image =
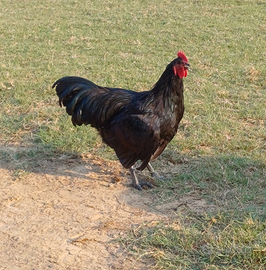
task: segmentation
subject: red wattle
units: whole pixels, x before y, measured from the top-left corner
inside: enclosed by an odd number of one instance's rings
[[[181,78],[188,76],[187,75],[187,70],[183,68],[179,68],[177,71],[178,76]]]

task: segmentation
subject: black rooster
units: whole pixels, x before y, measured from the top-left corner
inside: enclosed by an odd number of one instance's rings
[[[135,171],[134,164],[140,159],[141,165],[136,169],[143,170],[146,166],[154,177],[159,176],[153,169],[149,162],[158,157],[173,138],[177,131],[179,123],[183,116],[184,111],[183,94],[183,77],[186,77],[189,64],[184,52],[179,51],[176,58],[168,65],[158,81],[150,91],[140,92],[117,88],[101,87],[88,80],[78,77],[64,77],[56,81],[53,86],[56,90],[59,100],[60,106],[65,105],[67,114],[72,115],[72,121],[73,125],[89,124],[97,129],[105,143],[115,150],[117,156],[124,167],[130,170],[132,178],[132,184],[134,188],[141,190],[141,186],[146,185],[152,187],[151,183],[139,183]]]

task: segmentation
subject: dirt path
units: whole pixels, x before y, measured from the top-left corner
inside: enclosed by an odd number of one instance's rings
[[[176,211],[182,212],[187,210],[200,213],[211,207],[196,191],[170,202],[152,207],[154,196],[150,191],[139,192],[130,186],[131,181],[129,175],[117,161],[105,161],[96,156],[87,155],[82,157],[73,157],[64,155],[60,157],[47,159],[44,157],[34,160],[26,154],[29,149],[20,149],[20,147],[12,147],[0,146],[0,150],[5,160],[0,160],[0,270],[15,270],[19,269],[28,270],[50,269],[63,270],[81,270],[85,269],[94,270],[120,269],[125,270],[133,269],[142,270],[151,269],[150,262],[133,259],[118,240],[126,234],[128,230],[136,228],[146,222],[156,222],[174,217]],[[160,164],[162,174],[169,177],[178,173],[179,164],[167,166]],[[27,166],[25,170],[18,170],[22,163]],[[12,158],[17,156],[21,158]]]
[[[1,161],[0,168],[0,262],[0,269],[21,269],[25,270],[42,269],[122,269],[149,269],[149,266],[134,260],[130,257],[116,240],[125,234],[127,230],[144,222],[162,219],[165,217],[150,208],[151,196],[149,192],[140,193],[129,186],[129,177],[118,162],[108,162],[92,157],[76,159],[63,155],[59,161],[53,161],[43,160],[40,168],[32,169],[30,173],[14,170],[7,164]]]

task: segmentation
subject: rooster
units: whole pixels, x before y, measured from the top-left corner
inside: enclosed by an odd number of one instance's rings
[[[143,186],[154,187],[149,182],[139,182],[136,173],[134,164],[138,161],[142,162],[137,169],[142,170],[147,167],[153,177],[160,177],[154,170],[150,163],[162,153],[167,145],[173,138],[176,133],[184,112],[183,91],[183,77],[187,76],[188,68],[189,64],[186,56],[183,51],[179,51],[176,57],[167,67],[153,88],[149,91],[139,92],[118,88],[101,87],[86,79],[79,77],[64,77],[56,81],[53,86],[59,98],[59,104],[66,107],[66,112],[72,116],[72,122],[74,126],[79,125],[90,125],[97,129],[103,141],[114,150],[120,162],[124,168],[129,169],[131,175],[133,187],[141,191]]]

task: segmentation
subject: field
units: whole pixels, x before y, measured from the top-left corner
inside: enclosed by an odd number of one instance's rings
[[[32,0],[15,1],[1,0],[0,5],[0,109],[0,210],[1,214],[0,229],[1,242],[0,269],[117,269],[266,269],[266,57],[266,0],[232,0],[148,1],[42,0],[37,2]],[[181,122],[178,133],[153,166],[165,179],[157,182],[155,189],[138,192],[130,187],[129,175],[120,165],[113,151],[102,143],[96,131],[87,126],[73,127],[70,118],[58,104],[58,98],[51,86],[59,78],[70,75],[85,77],[102,86],[119,87],[139,91],[149,90],[158,79],[167,64],[174,59],[178,50],[184,50],[192,67],[185,79],[185,115]],[[141,177],[148,177],[144,171]]]

